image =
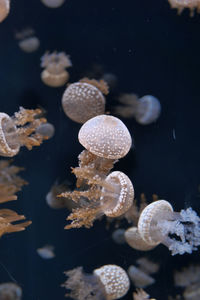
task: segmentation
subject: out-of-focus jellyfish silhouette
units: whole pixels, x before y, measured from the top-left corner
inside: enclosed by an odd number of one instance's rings
[[[21,287],[14,283],[10,282],[6,283],[1,283],[0,286],[0,299],[3,300],[21,300],[22,298],[22,291]]]
[[[132,142],[130,134],[123,122],[112,116],[100,115],[89,120],[82,126],[79,132],[79,141],[87,150],[83,151],[79,156],[79,167],[73,169],[72,171],[77,178],[77,191],[63,193],[59,196],[70,198],[78,204],[79,208],[73,210],[73,212],[68,216],[67,220],[72,220],[71,224],[64,227],[67,229],[75,227],[76,228],[83,226],[88,228],[92,226],[95,219],[104,215],[111,217],[115,217],[119,216],[127,211],[133,203],[134,193],[133,185],[128,177],[124,173],[116,171],[108,174],[112,168],[117,159],[124,157],[129,151]]]
[[[50,123],[46,122],[47,123],[44,123],[38,126],[36,130],[36,134],[37,133],[46,138],[47,136],[49,140],[51,138],[54,136],[55,130],[54,126]]]
[[[54,252],[55,247],[51,245],[46,245],[42,247],[37,249],[37,252],[40,257],[44,259],[51,259],[55,257],[55,253]]]
[[[0,22],[1,22],[6,18],[9,13],[10,9],[10,0],[0,0]]]
[[[68,278],[62,286],[71,291],[65,295],[66,297],[70,296],[69,297],[75,300],[111,300],[118,299],[124,296],[128,291],[130,286],[130,282],[128,277],[125,271],[120,267],[116,265],[106,265],[94,270],[92,274],[88,274],[84,272],[82,266],[69,271],[65,272],[65,274]]]
[[[12,165],[11,166],[11,161],[5,160],[1,160],[0,163],[0,203],[9,202],[7,201],[17,200],[17,196],[15,194],[19,191],[21,190],[22,186],[28,184],[28,183],[19,176],[18,177],[17,173],[25,169]]]
[[[124,238],[125,229],[117,228],[119,229],[114,230],[114,232],[112,234],[112,238],[115,243],[120,244],[121,244],[121,245],[125,243],[125,236]]]
[[[66,181],[62,182],[64,183],[58,184],[57,182],[53,184],[49,192],[47,193],[46,197],[46,201],[49,206],[50,207],[54,209],[60,209],[65,207],[66,208],[70,211],[72,211],[73,208],[77,207],[76,203],[70,198],[72,197],[56,197],[60,194],[67,191],[70,191],[68,182]]]
[[[69,78],[69,73],[64,69],[71,67],[72,65],[71,61],[69,56],[64,53],[66,52],[61,52],[57,53],[56,51],[52,53],[46,52],[41,58],[41,67],[45,69],[41,72],[41,78],[44,83],[49,86],[54,87],[58,87],[62,86],[67,82]]]
[[[24,146],[28,149],[31,150],[33,146],[39,146],[44,139],[48,139],[48,136],[46,137],[36,132],[36,130],[41,124],[46,122],[46,119],[42,117],[42,109],[36,109],[33,110],[29,109],[25,109],[21,106],[19,112],[17,112],[11,117],[5,113],[0,113],[0,155],[7,157],[12,157],[18,154],[20,147]]]
[[[83,124],[88,120],[98,115],[101,115],[105,113],[105,99],[103,94],[108,95],[108,87],[105,81],[103,80],[98,81],[93,79],[91,80],[87,78],[84,78],[77,82],[69,85],[65,91],[62,98],[62,106],[65,113],[69,118],[76,122]]]
[[[30,53],[34,52],[39,48],[40,44],[40,43],[39,39],[35,36],[35,32],[34,30],[30,28],[27,28],[21,31],[16,33],[15,36],[16,39],[19,40],[18,44],[21,50],[25,52]]]
[[[155,283],[155,279],[148,274],[147,274],[142,270],[133,265],[131,265],[128,269],[128,271],[127,272],[131,280],[134,284],[135,287],[140,288],[144,288],[149,286]]]
[[[138,232],[142,240],[148,245],[154,247],[161,243],[168,247],[172,254],[172,255],[188,253],[192,253],[193,250],[197,250],[197,248],[200,244],[200,219],[197,215],[195,211],[193,211],[191,207],[185,210],[181,210],[180,213],[174,212],[172,207],[170,203],[164,200],[159,200],[148,205],[142,212],[139,219],[138,224]]]
[[[130,118],[134,117],[137,122],[142,125],[147,125],[152,123],[156,121],[160,115],[161,111],[161,106],[159,100],[155,97],[150,95],[146,95],[140,98],[138,98],[138,96],[134,94],[123,94],[119,97],[118,101],[124,105],[122,107],[122,105],[114,107],[114,112],[122,117],[126,118]]]
[[[199,14],[200,12],[200,1],[198,0],[168,0],[169,3],[171,7],[171,8],[175,9],[174,8],[178,10],[178,14],[180,15],[185,8],[188,8],[190,11],[190,17],[192,17],[194,16],[195,8]]]
[[[200,265],[196,265],[192,264],[187,267],[184,268],[180,271],[175,271],[174,274],[174,280],[175,286],[182,287],[187,287],[198,282],[200,283]]]
[[[112,92],[116,89],[118,81],[117,76],[115,74],[111,73],[104,73],[102,77],[103,80],[108,84],[109,88],[110,91]]]
[[[64,4],[65,0],[41,0],[42,3],[46,6],[50,8],[57,8]]]

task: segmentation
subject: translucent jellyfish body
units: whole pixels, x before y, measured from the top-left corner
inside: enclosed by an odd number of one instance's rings
[[[133,265],[131,265],[128,269],[128,271],[127,272],[132,282],[134,283],[135,287],[140,288],[144,288],[149,286],[155,283],[155,279],[148,274],[146,273],[142,270],[138,268]]]
[[[62,106],[65,113],[69,118],[76,122],[80,123],[84,123],[88,120],[98,115],[104,114],[105,110],[105,99],[103,93],[108,94],[108,89],[106,84],[102,79],[101,81],[91,80],[85,78],[79,82],[74,83],[69,85],[65,91],[62,98]]]
[[[58,87],[62,86],[67,82],[69,78],[69,73],[64,69],[71,67],[72,65],[71,61],[68,55],[67,55],[63,52],[58,53],[56,52],[51,53],[51,54],[47,52],[41,58],[41,67],[45,69],[41,72],[41,78],[44,83],[49,86],[54,87]]]
[[[147,125],[152,123],[156,121],[160,115],[161,110],[161,106],[159,100],[155,97],[151,95],[146,95],[140,98],[139,98],[134,94],[122,94],[118,101],[125,105],[123,106],[117,106],[114,108],[114,112],[119,115],[123,117],[128,118],[134,117],[139,124],[143,125]]]
[[[10,9],[10,0],[0,0],[0,22],[1,22],[6,18],[9,13]]]
[[[155,246],[161,243],[168,247],[172,254],[173,255],[177,254],[192,253],[193,250],[197,250],[197,248],[200,244],[200,219],[197,215],[195,211],[190,208],[183,210],[179,213],[174,211],[170,203],[164,200],[160,200],[150,204],[143,210],[139,219],[138,226],[138,231],[141,237],[145,242],[147,244],[151,246]]]
[[[41,0],[42,3],[46,6],[50,8],[57,8],[63,5],[65,1],[66,0]]]
[[[168,0],[169,4],[170,4],[171,8],[174,8],[178,10],[178,14],[181,14],[184,9],[187,8],[190,10],[190,16],[193,17],[195,9],[197,9],[197,12],[200,13],[200,1],[198,0]]]
[[[21,31],[22,32],[17,32],[15,35],[16,39],[20,40],[19,41],[18,44],[21,50],[28,53],[34,52],[38,49],[40,45],[40,41],[39,40],[35,35],[34,29],[28,28]]]
[[[16,156],[19,151],[21,146],[26,146],[30,151],[33,146],[39,146],[43,140],[49,138],[43,136],[40,134],[35,132],[36,130],[41,124],[46,122],[46,119],[41,117],[42,111],[39,109],[31,110],[20,107],[20,110],[11,117],[4,113],[0,113],[0,156],[11,157]]]
[[[21,300],[22,298],[22,291],[21,287],[14,283],[10,282],[6,283],[1,283],[0,286],[0,299],[3,300]]]
[[[37,127],[36,132],[37,133],[44,137],[52,138],[54,136],[55,130],[54,126],[51,124],[47,122],[48,123],[44,123]]]
[[[94,269],[93,274],[84,273],[82,267],[81,267],[65,272],[65,275],[69,277],[63,285],[67,290],[72,290],[68,293],[65,295],[75,300],[111,300],[118,299],[124,296],[128,291],[130,286],[130,282],[128,277],[125,271],[120,267],[116,265],[105,265],[95,270]]]

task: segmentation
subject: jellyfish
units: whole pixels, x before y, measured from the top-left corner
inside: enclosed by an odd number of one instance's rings
[[[32,109],[25,109],[21,106],[19,112],[17,112],[11,117],[5,113],[0,113],[0,155],[7,157],[12,157],[18,154],[20,147],[24,146],[28,149],[31,150],[33,146],[39,146],[43,140],[48,138],[36,132],[36,130],[41,124],[46,122],[46,119],[42,117],[42,111],[39,109],[30,110]]]
[[[125,243],[125,239],[124,235],[125,231],[124,229],[119,228],[115,230],[112,234],[112,238],[114,242],[120,245],[124,244]]]
[[[187,287],[193,284],[200,283],[200,265],[196,265],[192,264],[187,267],[184,268],[180,271],[175,271],[174,274],[174,278],[175,286],[182,287]]]
[[[98,81],[93,79],[91,80],[87,78],[84,78],[78,82],[69,85],[65,91],[62,98],[62,106],[65,113],[69,118],[76,122],[83,124],[88,120],[98,115],[101,115],[105,113],[105,99],[104,95],[108,95],[108,87],[105,81],[103,80]]]
[[[130,118],[134,117],[137,122],[142,125],[147,125],[152,123],[156,121],[160,115],[161,111],[161,106],[159,100],[155,97],[151,95],[146,95],[140,98],[138,98],[138,96],[134,94],[122,94],[118,101],[125,105],[123,106],[117,106],[114,108],[114,112],[119,115],[125,118]]]
[[[7,201],[17,200],[16,192],[20,191],[23,185],[29,184],[19,176],[16,174],[24,169],[13,165],[11,165],[11,161],[5,160],[1,160],[0,163],[0,203],[9,202]]]
[[[18,44],[21,50],[22,50],[25,52],[30,53],[34,52],[38,49],[40,45],[40,41],[39,40],[35,35],[35,34],[34,30],[30,28],[27,28],[21,31],[16,33],[15,36],[16,39],[19,40]]]
[[[3,300],[21,300],[22,298],[22,291],[21,287],[16,284],[16,283],[9,282],[7,283],[1,283],[0,286],[0,299]]]
[[[149,286],[155,283],[155,279],[148,274],[146,273],[142,270],[133,265],[129,266],[129,267],[127,272],[132,282],[134,283],[135,287],[140,288],[144,288]]]
[[[47,123],[43,123],[37,127],[36,132],[37,133],[44,137],[48,137],[48,139],[52,138],[54,136],[55,130],[54,126],[50,123],[46,122]]]
[[[157,300],[152,298],[150,299],[150,295],[146,293],[143,289],[140,288],[135,290],[137,291],[133,293],[133,300],[148,300],[146,299],[152,300]]]
[[[75,300],[111,300],[118,299],[126,295],[128,291],[130,286],[130,282],[128,277],[124,269],[116,265],[106,265],[94,270],[92,274],[88,274],[84,272],[82,266],[69,271],[65,272],[65,274],[68,278],[62,286],[71,291],[64,296],[69,297]]]
[[[200,1],[198,0],[168,0],[169,3],[172,9],[177,9],[178,11],[179,16],[185,8],[188,8],[190,11],[190,17],[193,17],[195,9],[197,9],[197,13],[200,13]]]
[[[63,5],[65,1],[66,0],[41,0],[42,3],[46,6],[50,8],[57,8]]]
[[[45,69],[41,72],[41,78],[44,83],[49,86],[54,87],[59,87],[63,85],[67,82],[69,78],[69,73],[64,69],[71,67],[72,65],[70,58],[70,57],[63,52],[62,52],[57,53],[56,51],[50,54],[49,52],[48,52],[44,54],[41,58],[41,67]]]
[[[168,201],[164,200],[159,200],[148,205],[142,212],[139,219],[138,224],[138,233],[142,240],[148,245],[154,247],[161,243],[165,245],[171,251],[172,255],[188,253],[192,253],[193,250],[197,250],[197,248],[200,244],[200,219],[197,215],[195,211],[193,211],[191,207],[186,209],[179,212],[174,212],[172,206]]]
[[[132,140],[127,128],[120,120],[112,116],[101,115],[88,120],[81,128],[79,132],[79,142],[88,150],[84,150],[79,156],[79,167],[73,169],[72,171],[77,178],[77,191],[63,193],[59,196],[66,197],[71,197],[80,208],[74,209],[67,219],[68,220],[73,220],[71,224],[64,227],[67,229],[75,227],[76,228],[83,226],[88,228],[92,226],[94,220],[104,215],[111,217],[117,217],[123,214],[129,209],[133,202],[134,194],[134,188],[128,176],[121,172],[117,171],[109,173],[117,159],[125,156],[128,152],[130,148]]]
[[[6,18],[9,13],[10,9],[10,0],[0,0],[0,22],[1,22]]]
[[[46,245],[42,247],[37,249],[37,252],[40,257],[44,259],[51,259],[55,257],[54,249],[55,247],[51,245]]]

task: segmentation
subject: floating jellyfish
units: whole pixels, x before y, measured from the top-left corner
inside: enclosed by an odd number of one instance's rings
[[[190,11],[190,17],[193,17],[195,9],[197,9],[197,13],[200,13],[200,1],[198,0],[168,0],[169,3],[172,9],[177,9],[178,11],[179,16],[185,8],[188,8]]]
[[[138,268],[133,265],[131,265],[128,269],[128,271],[127,272],[132,282],[134,283],[135,287],[140,288],[144,288],[149,286],[155,283],[155,279],[148,274],[147,274],[142,270]]]
[[[175,271],[174,276],[175,287],[176,286],[181,287],[186,287],[190,286],[199,282],[200,284],[200,265],[194,265],[192,264],[185,268],[184,268],[180,271]]]
[[[124,173],[117,171],[109,173],[117,159],[125,156],[128,152],[131,146],[132,140],[129,132],[125,125],[118,119],[112,116],[101,115],[88,120],[81,128],[79,132],[79,141],[87,150],[83,151],[79,156],[79,167],[73,169],[73,172],[77,178],[77,191],[63,193],[59,196],[71,198],[74,202],[78,204],[79,208],[73,210],[67,219],[72,221],[72,223],[64,228],[66,229],[73,228],[78,228],[82,226],[88,228],[92,226],[95,219],[104,215],[114,218],[123,214],[132,206],[134,195],[134,188],[129,178]]]
[[[34,52],[38,49],[40,45],[40,41],[39,40],[35,35],[35,34],[34,30],[30,28],[27,28],[23,30],[19,32],[18,31],[15,35],[15,38],[19,40],[19,42],[18,44],[21,50],[25,52],[30,53]]]
[[[55,257],[54,249],[55,247],[51,245],[46,245],[42,247],[37,249],[37,251],[38,255],[44,259],[51,259]]]
[[[1,22],[6,18],[9,13],[10,9],[10,0],[0,0],[0,22]]]
[[[158,272],[160,266],[158,265],[160,264],[151,261],[147,258],[146,257],[142,257],[136,260],[136,261],[139,266],[140,270],[144,271],[147,274],[153,274]]]
[[[15,194],[19,191],[21,190],[22,186],[28,184],[28,183],[19,176],[18,177],[17,173],[24,169],[13,165],[11,165],[11,161],[5,160],[1,160],[0,163],[0,203],[9,202],[7,201],[17,200],[17,196]]]
[[[118,299],[126,295],[128,291],[130,286],[130,282],[125,270],[120,267],[116,265],[106,265],[94,270],[92,274],[88,274],[84,272],[82,266],[69,271],[65,272],[65,274],[68,278],[62,286],[71,291],[64,296],[69,297],[75,300],[111,300]]]
[[[124,235],[125,231],[124,229],[119,229],[121,228],[117,229],[112,233],[112,238],[114,242],[121,245],[125,243],[125,239]]]
[[[200,244],[200,219],[197,215],[195,211],[193,211],[191,207],[185,210],[181,210],[180,213],[174,212],[172,207],[170,203],[164,200],[159,200],[148,205],[142,212],[139,219],[138,224],[138,232],[142,240],[148,245],[154,247],[161,243],[168,247],[172,254],[172,255],[188,253],[192,253],[193,250],[197,250],[197,248]]]
[[[21,286],[20,288],[17,284],[10,282],[6,283],[1,283],[0,286],[0,299],[3,300],[21,300],[22,298],[22,291]]]
[[[21,107],[20,108],[19,112],[17,112],[11,117],[5,113],[0,113],[0,155],[7,157],[12,157],[18,154],[20,147],[24,146],[28,149],[31,150],[33,146],[39,146],[44,139],[48,139],[48,137],[45,137],[38,133],[36,133],[36,130],[41,124],[46,122],[46,119],[41,117],[42,113],[43,112],[39,109],[32,110]]]
[[[138,228],[136,227],[131,227],[125,231],[125,239],[129,246],[133,248],[134,249],[142,251],[147,251],[151,250],[156,246],[150,245],[143,240],[138,231]]]
[[[57,8],[64,4],[65,0],[41,0],[42,3],[46,6],[50,8]]]
[[[140,98],[136,97],[138,96],[134,94],[123,94],[119,99],[120,104],[121,103],[125,105],[123,106],[117,106],[114,108],[114,112],[119,115],[125,118],[130,118],[134,117],[139,124],[143,125],[147,125],[152,123],[156,121],[160,115],[161,111],[161,106],[159,100],[155,97],[151,95],[146,95]]]
[[[49,86],[54,87],[58,87],[62,86],[67,82],[69,78],[69,73],[64,69],[71,67],[72,65],[70,58],[70,57],[63,52],[62,52],[57,53],[56,51],[50,54],[49,52],[48,52],[44,54],[41,58],[41,67],[45,69],[41,72],[41,78],[44,83]]]
[[[88,120],[98,115],[101,115],[105,113],[105,98],[103,94],[108,95],[108,87],[105,81],[103,80],[98,81],[93,79],[91,80],[87,78],[84,78],[78,82],[69,85],[65,91],[62,98],[62,106],[65,113],[69,118],[76,122],[83,124]]]
[[[36,134],[37,133],[46,138],[47,136],[49,140],[51,138],[54,136],[55,130],[54,126],[50,123],[46,122],[48,123],[44,123],[38,126],[36,130]]]

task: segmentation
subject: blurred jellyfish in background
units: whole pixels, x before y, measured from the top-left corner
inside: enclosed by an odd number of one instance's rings
[[[40,42],[38,38],[35,36],[35,32],[34,30],[30,28],[27,28],[21,31],[16,33],[15,36],[16,39],[19,40],[18,44],[21,50],[27,53],[31,53],[36,51],[39,47],[40,46]]]
[[[93,79],[84,78],[77,82],[69,85],[65,91],[62,98],[62,106],[65,113],[69,118],[76,122],[80,123],[84,123],[88,120],[98,115],[101,115],[105,113],[105,99],[104,95],[108,95],[108,86],[104,80],[97,81]]]
[[[47,122],[48,123],[44,123],[40,125],[37,127],[36,132],[37,133],[43,136],[44,137],[48,137],[48,139],[52,138],[53,137],[55,132],[55,128],[52,124]]]
[[[41,0],[42,3],[46,6],[50,8],[57,8],[63,5],[65,1],[66,0]]]
[[[17,284],[10,282],[6,283],[1,283],[0,286],[0,299],[3,300],[21,300],[22,298],[22,291],[21,286],[20,288]]]
[[[120,116],[126,118],[130,118],[134,117],[137,122],[142,125],[148,125],[156,121],[160,115],[161,111],[161,106],[159,100],[155,97],[151,95],[146,95],[140,98],[138,98],[138,96],[134,94],[123,94],[118,98],[119,102],[123,104],[118,106],[114,107],[114,113],[115,113]]]
[[[54,251],[55,247],[51,245],[46,245],[42,247],[37,249],[38,250],[36,250],[39,256],[44,259],[51,259],[55,257],[55,255]]]
[[[125,229],[123,229],[119,228],[115,230],[112,234],[112,238],[115,243],[120,244],[125,244],[125,236],[124,238]]]
[[[116,88],[118,83],[118,80],[116,75],[112,73],[107,73],[109,72],[105,73],[104,73],[102,77],[103,80],[107,83],[109,87],[109,91],[113,92]]]
[[[57,53],[56,51],[50,54],[49,52],[48,52],[44,54],[41,58],[41,67],[45,69],[41,72],[41,78],[44,83],[49,86],[54,87],[59,87],[64,85],[69,79],[69,73],[64,69],[72,66],[72,64],[70,58],[65,52],[61,52]]]
[[[10,9],[10,0],[0,0],[0,22],[1,22],[6,18],[9,13]]]

